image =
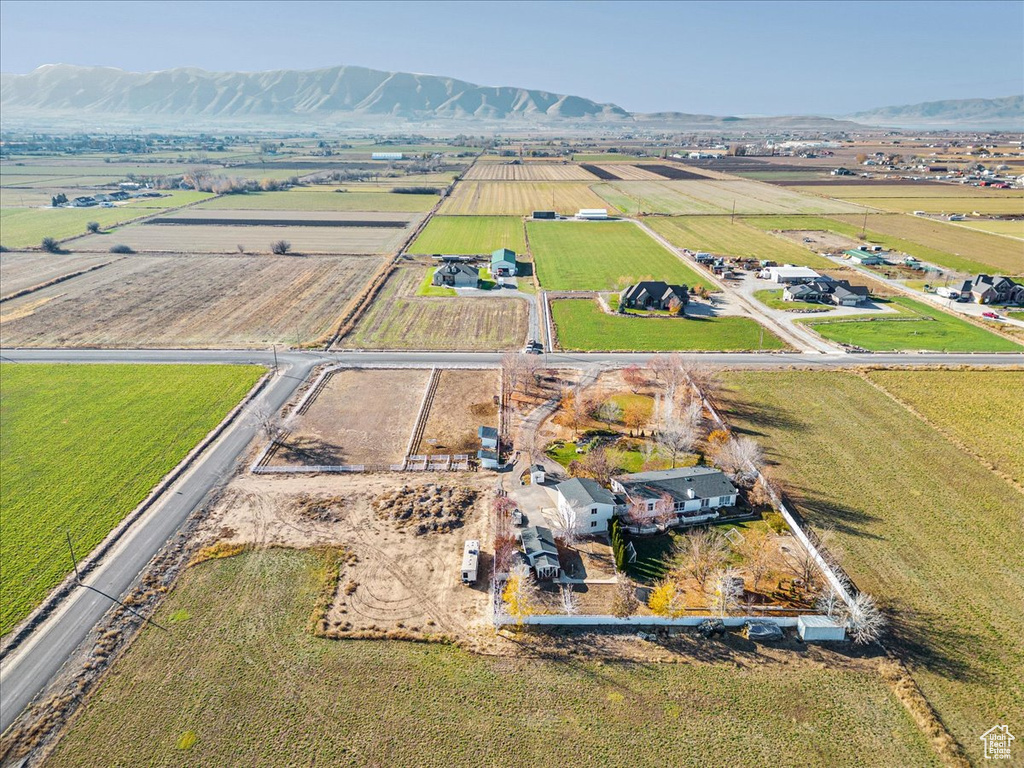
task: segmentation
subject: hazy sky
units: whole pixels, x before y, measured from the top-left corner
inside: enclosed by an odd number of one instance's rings
[[[140,72],[187,66],[219,71],[317,68],[342,64],[452,76],[478,84],[523,86],[582,96],[635,111],[668,110],[716,114],[841,114],[878,106],[952,98],[1004,96],[1024,92],[1024,2],[816,2],[756,3],[594,2],[575,3],[369,2],[55,2],[4,0],[0,4],[0,68],[5,72],[27,72],[44,63],[107,65]]]

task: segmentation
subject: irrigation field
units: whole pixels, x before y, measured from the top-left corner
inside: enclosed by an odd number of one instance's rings
[[[287,240],[296,254],[383,254],[396,252],[422,215],[406,213],[275,211],[205,210],[190,208],[176,216],[183,224],[140,222],[108,234],[91,235],[75,242],[75,249],[82,251],[106,251],[114,244],[124,244],[139,252],[166,253],[269,253],[273,242]],[[373,226],[348,226],[349,222],[371,222]]]
[[[2,364],[4,429],[0,433],[0,466],[4,481],[3,524],[0,528],[0,557],[4,563],[3,599],[0,603],[0,633],[5,633],[25,617],[70,571],[66,534],[70,532],[80,558],[93,549],[126,514],[218,423],[265,371],[253,366],[190,365],[72,365]]]
[[[466,172],[463,179],[471,181],[594,181],[597,177],[575,164],[534,163],[524,164],[492,163],[482,163],[478,162]]]
[[[38,286],[58,278],[77,273],[122,258],[114,255],[45,254],[38,252],[9,252],[0,255],[0,296],[7,297],[20,291]]]
[[[395,194],[386,188],[375,191],[336,191],[337,187],[322,188],[295,188],[280,192],[256,192],[218,197],[197,207],[197,209],[221,210],[304,211],[329,212],[333,211],[428,212],[437,202],[439,196],[430,194]]]
[[[513,249],[518,255],[526,251],[524,222],[518,217],[474,216],[434,216],[408,250],[414,254],[487,254],[501,247]]]
[[[540,285],[549,290],[608,290],[622,288],[641,279],[652,279],[691,286],[702,285],[714,291],[715,286],[683,263],[680,258],[663,247],[634,224],[627,222],[527,222],[527,229]]]
[[[1020,239],[1024,240],[1024,219],[1012,219],[1008,220],[979,220],[956,222],[956,226],[963,226],[975,230],[998,235]]]
[[[937,221],[911,216],[892,214],[868,215],[867,226],[871,231],[919,244],[928,248],[946,250],[963,257],[988,265],[992,268],[1011,274],[1024,274],[1024,251],[1020,244],[1007,239]],[[838,220],[859,226],[863,218],[838,216]]]
[[[348,304],[384,263],[379,257],[357,256],[336,257],[212,256],[194,255],[163,255],[105,256],[110,265],[4,303],[0,312],[0,324],[5,342],[22,346],[183,347],[267,347],[270,343],[304,344],[330,334]],[[35,253],[35,267],[39,269],[48,255]],[[21,269],[31,272],[31,266],[25,263]]]
[[[184,192],[178,191],[159,198],[142,198],[119,204],[111,208],[0,208],[0,244],[8,248],[38,247],[44,237],[53,237],[60,240],[86,233],[88,222],[98,222],[103,229],[117,226],[142,217],[150,216],[164,210],[212,197],[206,193]]]
[[[706,765],[709,743],[722,765],[754,765],[780,762],[819,767],[849,763],[851,753],[864,765],[938,766],[938,759],[921,732],[869,664],[818,648],[799,652],[803,662],[766,660],[763,652],[733,652],[721,661],[670,664],[476,655],[446,644],[324,640],[305,631],[325,581],[326,559],[314,551],[267,549],[188,568],[154,619],[172,632],[145,629],[47,759],[52,768],[89,765],[169,765],[222,766],[240,761],[278,765],[414,765],[426,768],[524,764],[548,767],[573,764],[584,753],[594,765],[664,766],[666,754],[678,768]],[[743,738],[721,738],[740,721]]]
[[[619,181],[594,185],[594,190],[621,211],[689,215],[731,213],[735,207],[736,214],[835,213],[847,213],[862,210],[859,206],[846,202],[800,194],[789,189],[747,180],[712,180],[668,181],[641,182]]]
[[[912,255],[924,261],[966,273],[989,272],[1006,268],[999,265],[1006,264],[1011,274],[1024,271],[1019,256],[1014,257],[1013,250],[1020,247],[1013,240],[914,217],[896,214],[869,214],[865,242],[881,245],[887,249]],[[811,230],[830,231],[855,240],[861,235],[864,216],[856,216],[827,218],[818,216],[768,216],[745,218],[746,222],[760,229],[769,231],[790,230]],[[939,234],[939,238],[929,237],[937,246],[931,247],[909,237],[883,233],[873,228],[883,220],[887,227],[899,230],[906,222],[924,224],[932,235]],[[916,227],[913,236],[918,239],[921,233]],[[962,249],[957,253],[951,252],[954,247]],[[994,251],[987,248],[994,243]]]
[[[595,300],[583,299],[560,299],[551,302],[552,318],[555,324],[559,347],[564,350],[574,351],[747,351],[785,349],[784,342],[752,319],[732,316],[713,318],[663,318],[614,315],[603,312]]]
[[[826,268],[834,266],[831,262],[815,253],[781,237],[771,235],[748,225],[742,220],[724,216],[691,216],[693,217],[648,218],[646,224],[677,247],[729,256],[746,256],[817,268]]]
[[[528,215],[535,210],[554,210],[563,214],[574,214],[581,208],[607,208],[607,203],[590,189],[587,184],[567,182],[489,182],[465,181],[456,184],[453,194],[445,200],[438,212],[445,215]]]
[[[757,436],[793,502],[812,528],[835,527],[840,561],[857,586],[879,598],[893,625],[893,644],[908,659],[913,675],[933,707],[976,765],[984,762],[979,735],[995,723],[1024,711],[1024,589],[1024,551],[1020,548],[1022,493],[858,376],[840,372],[731,373],[725,377],[731,392],[721,399],[728,419]],[[976,401],[984,422],[996,422],[1002,413],[1019,405],[1015,392],[1006,390],[986,402]],[[953,417],[971,430],[976,414],[959,408],[959,392],[971,389],[972,372],[961,371],[950,394]],[[906,372],[911,387],[918,372]]]
[[[831,198],[841,199],[888,211],[909,213],[918,210],[930,213],[968,213],[974,211],[986,214],[1006,215],[1011,214],[1024,215],[1024,192],[1017,190],[1000,190],[962,185],[933,184],[887,184],[881,185],[836,183],[828,185],[805,187],[791,187],[812,194],[825,195]]]

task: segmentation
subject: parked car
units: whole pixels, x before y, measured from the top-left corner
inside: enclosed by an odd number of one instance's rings
[[[534,340],[529,342],[528,342],[524,350],[524,353],[529,354],[543,354],[543,347],[538,341]]]
[[[999,319],[999,315],[996,313],[991,311],[987,311],[982,313],[983,317],[991,319]]]

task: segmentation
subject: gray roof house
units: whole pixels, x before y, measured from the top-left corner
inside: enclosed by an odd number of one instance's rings
[[[578,533],[590,535],[605,533],[617,507],[617,500],[611,492],[595,480],[588,478],[572,478],[555,486],[558,507],[564,520],[573,520]]]
[[[520,539],[525,557],[539,579],[551,579],[557,577],[561,569],[557,549],[552,532],[549,528],[540,526],[531,526],[523,528],[520,532]]]
[[[688,287],[684,285],[674,285],[659,281],[642,281],[624,289],[620,294],[620,308],[652,309],[657,310],[669,310],[674,299],[684,308],[688,301]]]
[[[516,252],[506,248],[502,248],[492,252],[490,268],[492,276],[496,277],[501,276],[515,276],[517,273]]]
[[[479,272],[477,268],[464,263],[447,261],[435,270],[432,282],[434,286],[477,288],[479,284]]]
[[[631,506],[635,504],[646,508],[646,512],[641,512],[641,517],[649,516],[650,520],[631,520],[626,528],[640,532],[651,532],[657,528],[708,521],[719,517],[719,508],[736,506],[738,490],[723,472],[709,467],[685,467],[674,469],[637,473],[612,479],[612,489],[619,493],[624,494]],[[656,502],[666,494],[672,499],[674,519],[656,521]]]
[[[976,302],[981,304],[996,303],[1000,304],[1009,303],[1021,303],[1021,291],[1015,290],[1021,287],[1007,276],[990,276],[986,274],[979,274],[972,280],[971,293]]]

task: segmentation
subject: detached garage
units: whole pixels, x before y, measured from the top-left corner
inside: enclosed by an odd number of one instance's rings
[[[826,616],[815,615],[813,616],[800,616],[797,622],[798,636],[806,642],[841,641],[846,639],[845,629],[844,625]]]

